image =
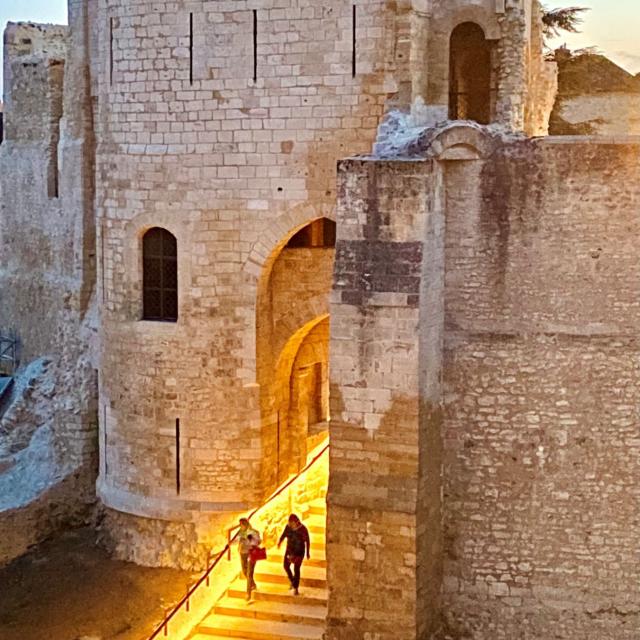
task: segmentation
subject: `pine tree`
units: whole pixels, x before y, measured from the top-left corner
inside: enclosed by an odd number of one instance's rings
[[[589,10],[588,8],[575,6],[564,8],[544,9],[543,20],[544,33],[547,38],[559,36],[563,31],[573,33],[578,33],[583,20],[582,13]]]

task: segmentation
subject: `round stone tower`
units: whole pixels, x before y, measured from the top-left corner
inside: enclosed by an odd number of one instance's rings
[[[404,13],[382,1],[355,8],[339,0],[312,6],[303,1],[247,3],[175,2],[114,0],[100,6],[91,29],[98,36],[93,68],[97,78],[97,184],[99,300],[101,310],[100,435],[101,460],[98,493],[106,509],[105,530],[121,557],[152,565],[202,566],[208,550],[223,545],[227,527],[305,463],[307,452],[326,430],[329,416],[328,351],[328,305],[335,241],[334,204],[337,159],[370,150],[387,101],[409,77],[407,47],[396,46]]]
[[[537,130],[526,100],[539,39],[536,0],[433,1],[348,3],[334,0],[312,7],[302,0],[219,3],[114,0],[107,5],[91,2],[97,155],[98,277],[101,319],[99,496],[107,509],[105,528],[120,556],[147,564],[202,566],[208,550],[222,545],[228,525],[304,464],[307,451],[327,429],[329,416],[328,319],[335,237],[336,162],[342,157],[370,151],[382,116],[390,107],[412,108],[418,123],[462,117],[515,129]]]

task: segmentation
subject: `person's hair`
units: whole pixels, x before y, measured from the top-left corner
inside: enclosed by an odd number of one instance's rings
[[[249,525],[250,523],[248,519],[246,518],[240,518],[239,523],[241,525]]]
[[[300,523],[300,520],[298,516],[294,514],[291,514],[289,517],[289,522],[293,522]]]

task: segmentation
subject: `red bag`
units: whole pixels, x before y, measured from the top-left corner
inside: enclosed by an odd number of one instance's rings
[[[259,560],[267,560],[267,553],[266,548],[262,547],[255,547],[250,550],[249,555],[250,560],[255,563]]]

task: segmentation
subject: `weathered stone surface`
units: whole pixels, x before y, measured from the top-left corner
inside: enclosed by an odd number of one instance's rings
[[[299,0],[283,4],[238,2],[166,7],[150,0],[138,3],[116,2],[91,14],[91,26],[98,35],[92,86],[96,95],[98,253],[101,318],[101,498],[109,507],[152,517],[162,512],[189,520],[200,502],[233,512],[259,500],[304,459],[303,431],[289,426],[322,417],[326,409],[306,411],[312,387],[328,395],[327,350],[317,338],[324,331],[333,251],[313,249],[311,255],[294,260],[284,245],[295,232],[316,218],[334,218],[335,164],[344,155],[369,151],[391,95],[394,105],[409,109],[412,94],[437,104],[417,86],[412,66],[423,51],[424,41],[410,36],[422,16],[418,6],[377,1],[356,9],[355,42],[352,5],[336,1],[320,8]],[[538,18],[536,2],[497,15],[494,2],[485,1],[470,13],[463,3],[434,3],[430,30],[441,40],[450,36],[445,27],[466,18],[478,19],[493,38],[504,37],[493,75],[498,92],[492,118],[507,129],[536,128],[533,116],[525,115],[524,95],[541,76],[542,57],[527,59],[529,28]],[[370,302],[418,305],[421,257],[413,235],[387,243],[385,232],[390,220],[381,218],[359,238],[358,259],[365,259]],[[151,225],[164,227],[178,239],[179,320],[174,324],[142,322],[140,238]],[[432,49],[431,84],[448,82],[435,60],[444,50]],[[357,301],[359,283],[349,283],[346,270],[343,296]],[[408,193],[402,205],[413,211],[418,198]],[[254,19],[257,26],[257,57],[254,61]],[[304,359],[296,359],[293,349],[305,350]],[[194,29],[192,42],[188,30],[192,12]],[[181,432],[178,452],[177,420]]]
[[[0,515],[0,566],[27,552],[28,548],[40,542],[55,533],[70,527],[77,527],[93,523],[92,515],[95,502],[95,493],[92,486],[85,480],[95,472],[92,468],[80,467],[41,493],[24,506],[1,510]]]
[[[638,268],[636,257],[639,147],[606,138],[525,138],[545,133],[555,87],[555,68],[543,60],[538,1],[378,0],[355,6],[341,1],[272,0],[189,3],[71,0],[71,29],[12,25],[7,37],[7,135],[0,149],[0,327],[19,327],[25,363],[46,356],[50,377],[5,416],[0,470],[6,481],[38,438],[52,437],[51,452],[71,468],[36,496],[30,507],[2,516],[30,534],[7,539],[5,558],[83,510],[99,445],[98,497],[104,504],[103,539],[116,555],[145,564],[203,567],[208,551],[224,544],[227,527],[300,467],[330,421],[332,444],[328,501],[329,640],[462,639],[632,638],[638,624],[637,516],[637,386]],[[453,29],[469,20],[480,26],[491,55],[488,126],[446,122],[451,90],[449,45]],[[178,322],[142,320],[142,237],[152,227],[163,227],[177,239]],[[338,218],[338,245],[286,246],[292,236],[317,220]],[[271,537],[289,509],[304,504],[304,496],[286,495],[263,523]],[[370,152],[385,112],[399,109],[382,124],[374,156],[342,160],[336,189],[338,159]]]
[[[476,127],[449,126],[431,134],[424,161],[356,160],[342,163],[339,230],[358,220],[363,228],[378,216],[367,193],[382,192],[397,234],[402,235],[405,207],[401,205],[411,183],[422,185],[420,216],[410,227],[423,247],[418,315],[409,300],[389,299],[377,305],[333,295],[331,348],[333,393],[328,555],[331,590],[328,627],[330,637],[545,638],[634,638],[639,614],[636,477],[638,473],[637,405],[640,397],[637,375],[640,271],[631,245],[638,230],[640,144],[609,139],[510,139],[489,130],[479,137]],[[370,265],[338,250],[335,277]],[[449,148],[464,144],[476,148],[471,160],[450,161]],[[375,587],[382,583],[396,589],[393,599]],[[410,552],[398,545],[405,534]],[[402,463],[393,456],[402,450]]]
[[[71,11],[71,28],[47,25],[9,24],[5,36],[5,134],[0,150],[0,333],[13,327],[19,336],[21,361],[28,368],[19,370],[13,398],[0,417],[0,487],[0,526],[5,543],[0,554],[1,563],[64,526],[81,524],[89,518],[95,498],[94,484],[97,470],[97,376],[93,354],[97,321],[91,300],[95,282],[95,222],[93,216],[93,148],[89,132],[91,104],[87,93],[88,61],[81,11]]]
[[[637,135],[640,131],[640,119],[638,115],[640,107],[640,80],[602,55],[591,52],[579,52],[573,53],[564,47],[556,50],[555,57],[558,63],[558,80],[559,88],[556,102],[550,119],[550,134],[555,135]]]

